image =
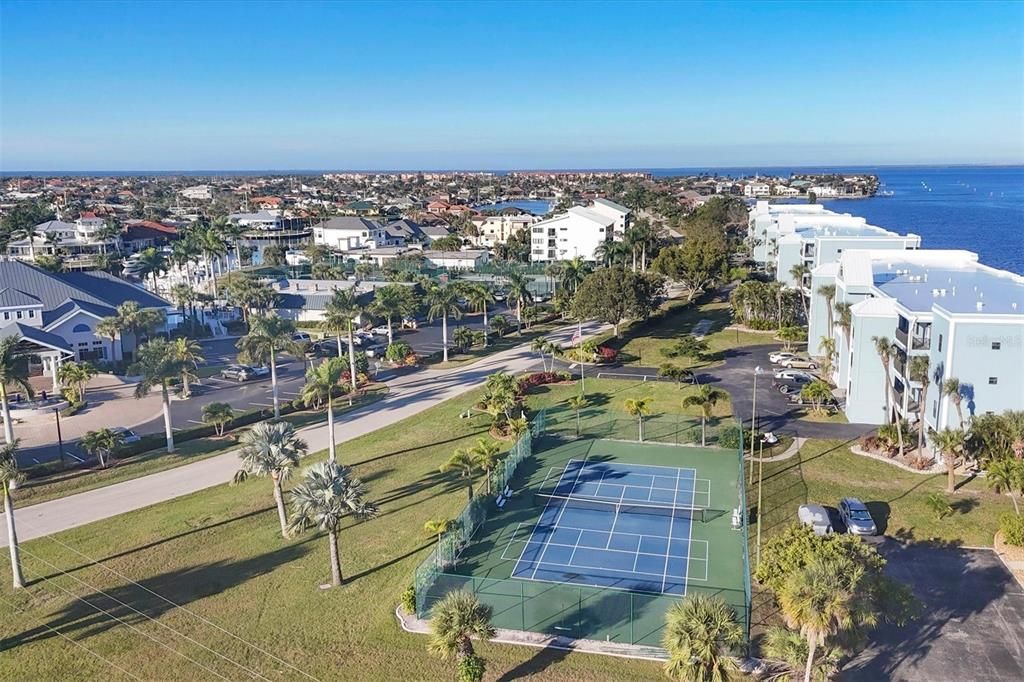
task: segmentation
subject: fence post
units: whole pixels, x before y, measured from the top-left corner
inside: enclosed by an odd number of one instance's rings
[[[525,583],[520,582],[521,594],[521,619],[522,625],[521,630],[526,631],[527,629],[525,623]]]
[[[630,643],[631,645],[635,644],[634,622],[635,618],[634,607],[634,595],[631,591],[629,594],[630,600]]]

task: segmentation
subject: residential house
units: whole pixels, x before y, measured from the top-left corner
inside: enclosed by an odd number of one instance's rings
[[[106,221],[92,213],[83,213],[73,224],[59,220],[52,220],[36,225],[34,237],[11,241],[8,245],[8,254],[15,258],[31,262],[40,255],[52,256],[59,251],[63,256],[66,269],[77,269],[90,267],[97,254],[117,251],[120,247],[118,235],[106,235]]]
[[[492,248],[498,244],[504,243],[512,236],[530,228],[534,224],[543,219],[525,212],[515,213],[507,213],[503,211],[497,215],[477,216],[471,219],[477,230],[477,235],[470,239],[475,245]]]
[[[371,247],[384,244],[383,231],[381,225],[372,219],[352,216],[339,216],[323,221],[313,226],[313,233],[314,243],[342,250]]]

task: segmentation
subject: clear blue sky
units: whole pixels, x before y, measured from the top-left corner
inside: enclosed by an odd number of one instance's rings
[[[790,164],[1009,163],[1024,162],[1024,3],[676,3],[402,3],[56,3],[3,0],[0,9],[0,170],[311,169],[665,167]]]

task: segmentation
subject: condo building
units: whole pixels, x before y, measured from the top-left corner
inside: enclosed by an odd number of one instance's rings
[[[540,262],[570,260],[577,258],[590,261],[597,260],[599,247],[607,242],[621,240],[630,223],[630,210],[618,204],[604,199],[597,199],[587,207],[575,206],[562,213],[536,223],[531,228],[531,262]]]

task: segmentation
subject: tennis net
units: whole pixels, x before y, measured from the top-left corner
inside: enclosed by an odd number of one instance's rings
[[[700,507],[668,505],[660,505],[652,503],[623,500],[612,500],[605,498],[597,498],[575,495],[561,495],[539,492],[534,494],[534,503],[539,506],[546,506],[552,504],[573,509],[591,510],[612,513],[618,515],[625,514],[684,518],[704,522],[706,509]]]

